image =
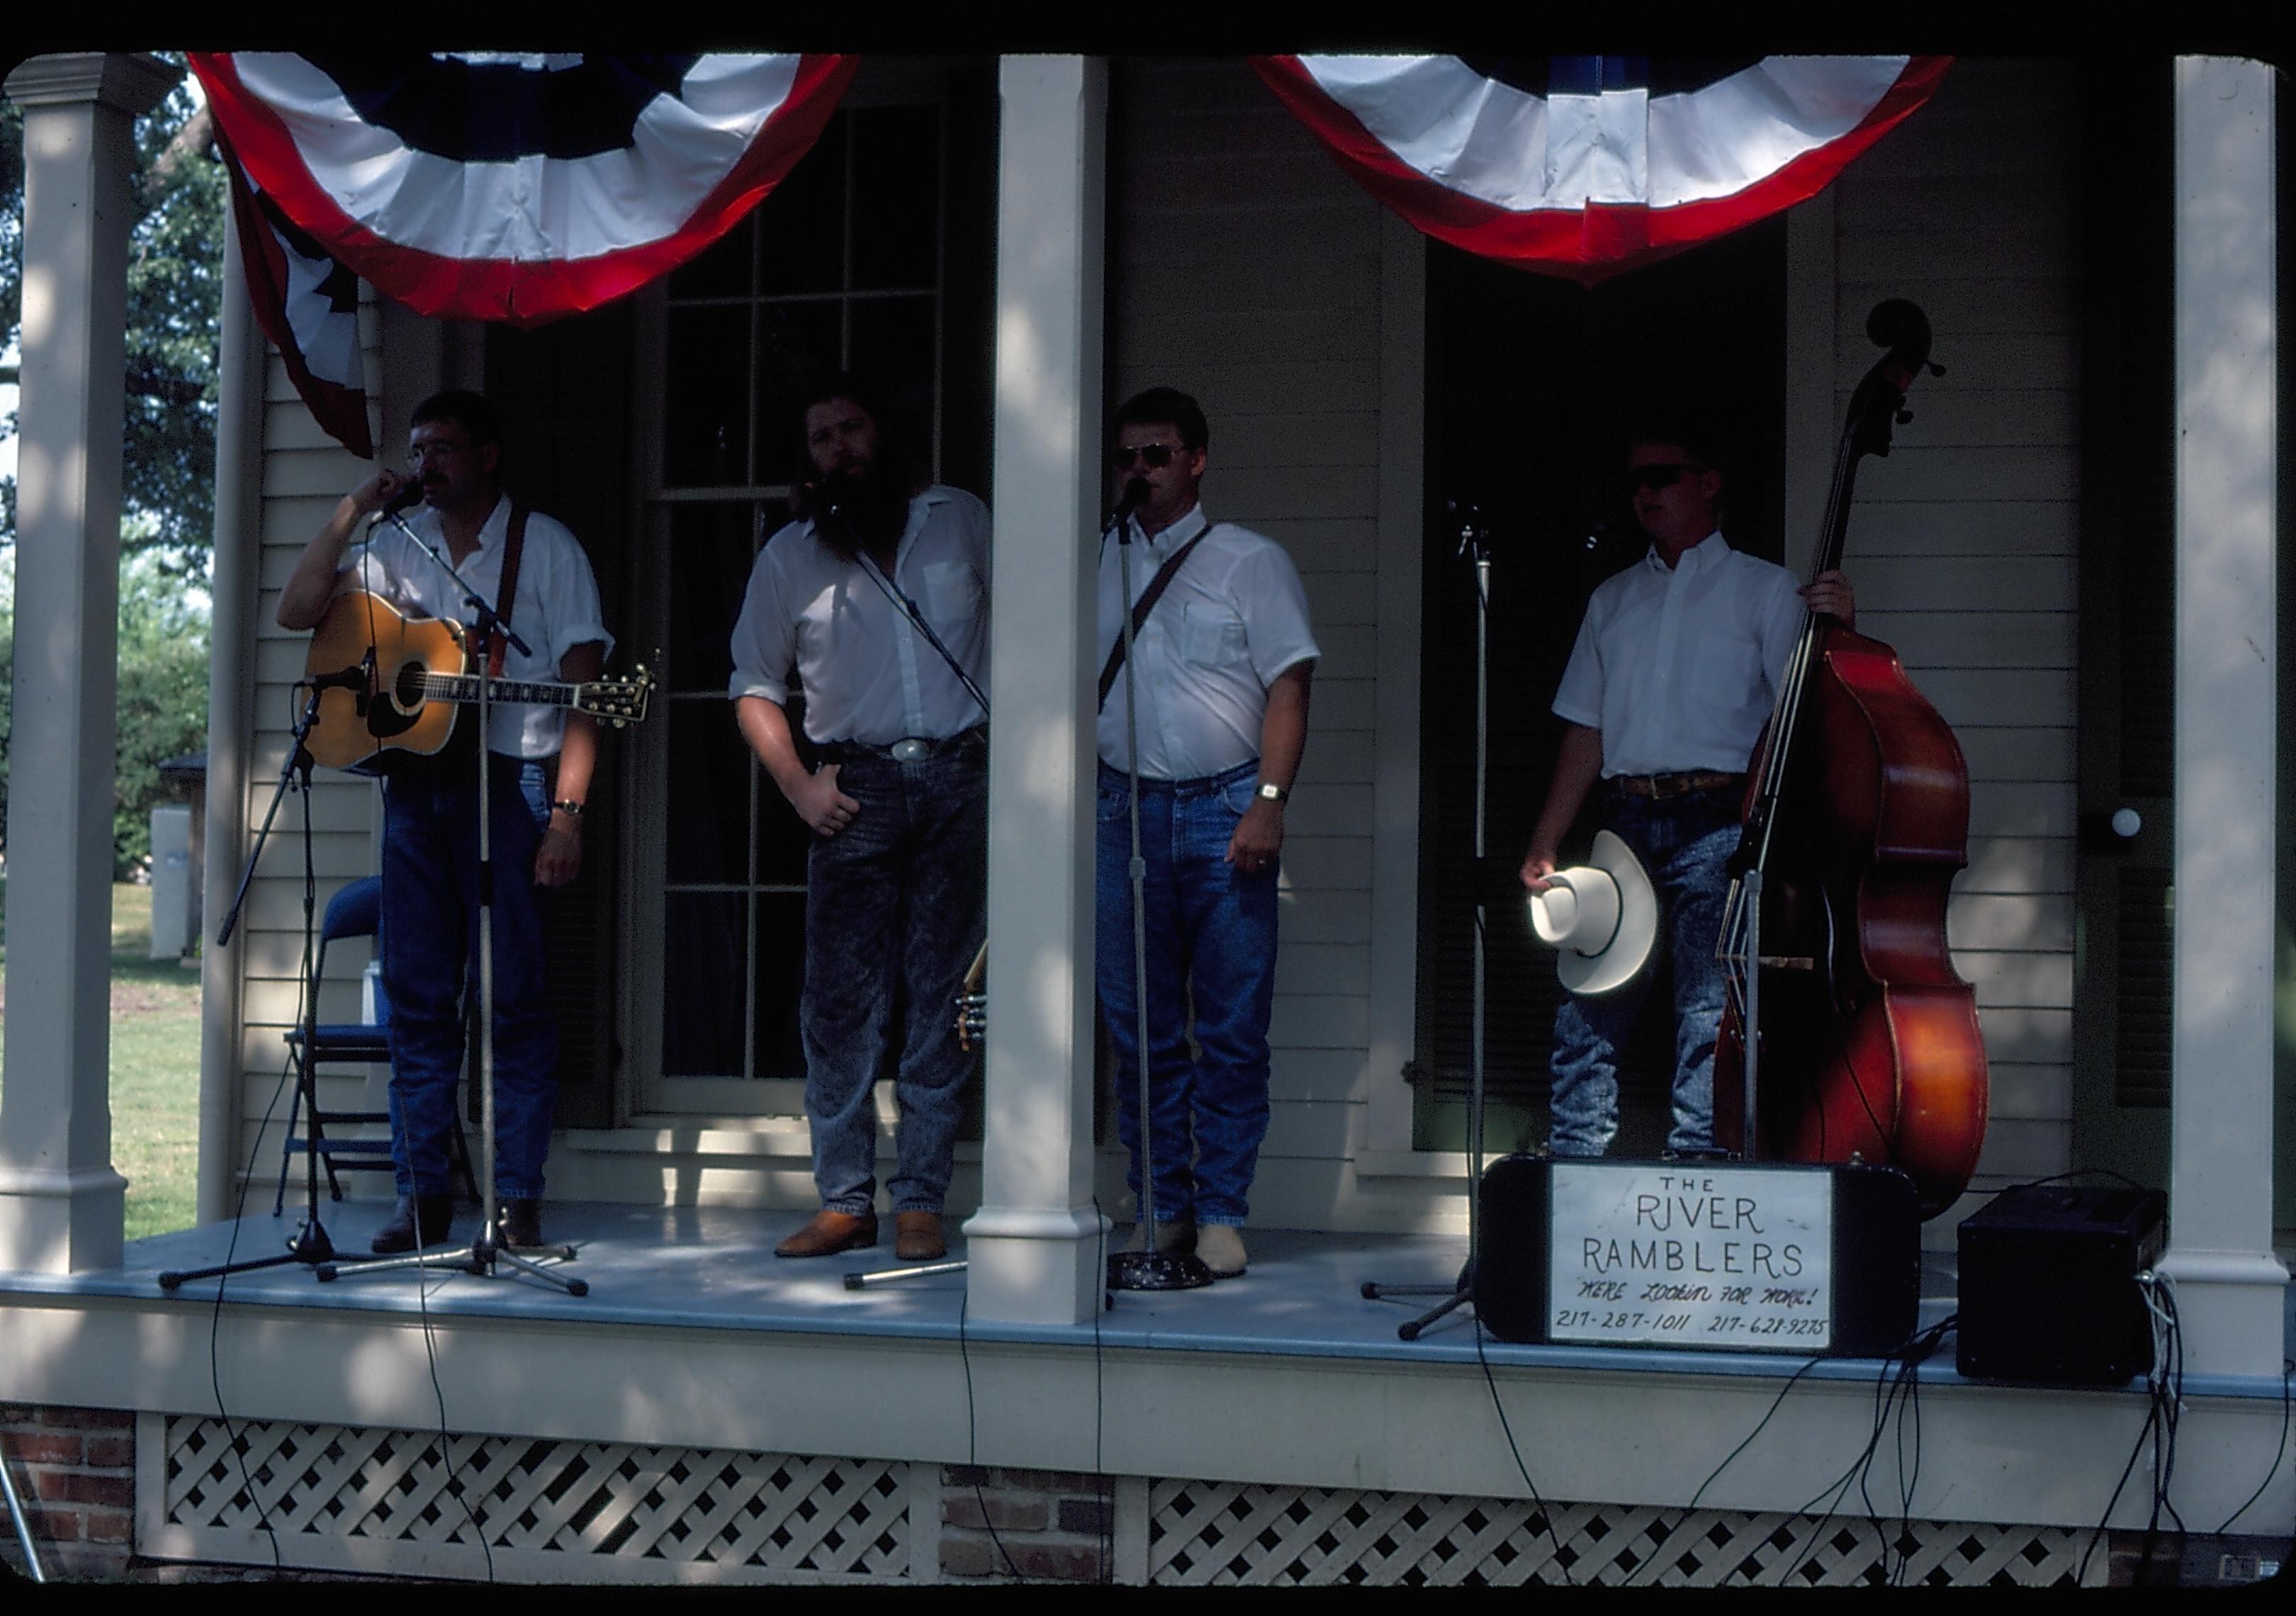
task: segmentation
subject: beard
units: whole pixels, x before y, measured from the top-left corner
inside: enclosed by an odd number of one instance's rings
[[[818,480],[806,503],[818,537],[832,552],[849,562],[857,560],[861,546],[883,552],[897,545],[906,525],[911,494],[904,477],[882,456],[865,466],[843,466]]]

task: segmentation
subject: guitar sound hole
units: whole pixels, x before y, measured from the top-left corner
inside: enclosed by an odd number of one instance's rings
[[[394,703],[402,712],[412,712],[423,704],[422,682],[429,669],[419,661],[410,660],[400,668],[396,677],[392,693]]]

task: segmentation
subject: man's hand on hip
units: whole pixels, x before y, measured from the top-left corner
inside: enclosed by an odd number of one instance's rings
[[[802,780],[786,794],[793,808],[808,826],[818,835],[832,838],[849,826],[860,811],[861,804],[837,790],[836,780],[841,766],[829,763]]]
[[[1283,837],[1283,804],[1261,798],[1244,810],[1223,859],[1247,874],[1256,874],[1267,868],[1278,856]]]

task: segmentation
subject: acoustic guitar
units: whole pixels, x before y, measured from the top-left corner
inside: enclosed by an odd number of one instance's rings
[[[336,597],[315,630],[307,660],[306,681],[320,689],[318,716],[306,742],[315,761],[325,767],[365,773],[390,750],[431,755],[447,746],[462,706],[480,700],[480,675],[472,670],[464,627],[449,619],[408,618],[379,596],[356,591]],[[619,727],[644,718],[654,677],[642,665],[631,676],[575,683],[490,679],[486,684],[489,701],[570,707]]]

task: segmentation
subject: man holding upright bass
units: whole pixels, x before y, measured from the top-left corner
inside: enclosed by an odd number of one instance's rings
[[[874,1081],[890,1043],[898,1056],[898,1165],[890,1183],[898,1258],[923,1261],[946,1254],[942,1217],[964,1080],[975,1062],[952,1033],[953,1004],[985,930],[989,515],[980,499],[914,473],[885,414],[850,376],[817,386],[803,405],[805,447],[817,480],[804,491],[804,513],[774,535],[756,560],[732,639],[732,694],[741,731],[777,787],[810,829],[800,1017],[814,1169],[822,1210],[775,1250],[783,1258],[819,1257],[876,1243]],[[822,761],[808,768],[786,712],[795,685],[803,688],[805,732]]]

